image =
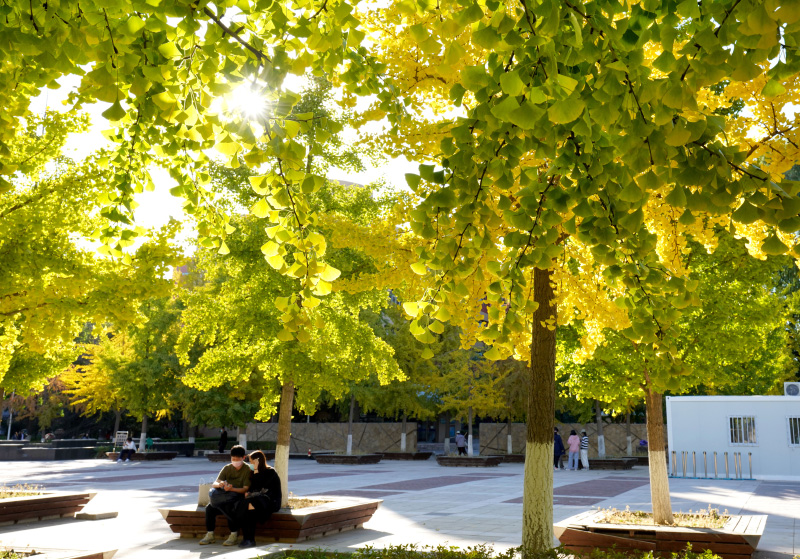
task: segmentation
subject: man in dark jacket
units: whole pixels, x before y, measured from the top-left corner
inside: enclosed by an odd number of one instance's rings
[[[554,464],[555,470],[563,469],[563,465],[561,463],[561,458],[564,453],[565,448],[561,437],[558,432],[558,428],[554,428]]]
[[[218,449],[220,453],[225,452],[227,446],[228,440],[228,434],[224,426],[221,431],[219,440]]]

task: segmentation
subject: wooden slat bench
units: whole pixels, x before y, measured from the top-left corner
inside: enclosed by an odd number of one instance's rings
[[[605,459],[593,458],[589,460],[589,470],[625,470],[632,469],[632,467],[638,463],[638,459],[634,457],[624,457],[622,458],[607,458]]]
[[[365,523],[369,521],[380,505],[381,500],[341,497],[332,498],[328,496],[310,498],[329,501],[316,506],[299,509],[282,509],[273,515],[269,521],[257,525],[256,540],[260,542],[280,542],[293,543],[361,527]],[[205,533],[205,508],[191,505],[172,509],[159,509],[162,515],[174,533],[178,533],[182,537],[202,537]],[[216,518],[215,532],[216,536],[225,537],[230,533],[225,517],[221,515]]]
[[[596,548],[609,549],[613,546],[619,551],[632,550],[652,551],[654,554],[668,556],[673,552],[682,551],[690,543],[694,552],[702,552],[707,549],[725,559],[748,559],[756,549],[764,529],[767,516],[763,515],[746,516],[732,516],[723,528],[719,529],[669,526],[635,525],[617,525],[593,522],[597,511],[588,511],[559,522],[554,526],[556,536],[566,548],[580,554],[590,555]]]
[[[0,499],[0,525],[65,517],[72,517],[84,507],[96,494],[95,493],[47,493],[40,495]]]
[[[150,451],[144,453],[136,452],[130,457],[131,461],[156,461],[171,460],[178,456],[178,452],[172,451]],[[106,455],[110,460],[115,461],[119,458],[119,452],[107,452]]]

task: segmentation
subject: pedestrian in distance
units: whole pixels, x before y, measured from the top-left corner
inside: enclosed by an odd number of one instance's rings
[[[564,468],[561,464],[561,458],[564,453],[565,448],[561,436],[559,435],[558,428],[554,428],[554,466],[555,470],[562,469]]]
[[[221,430],[219,442],[218,446],[218,450],[220,453],[225,452],[227,446],[228,440],[228,434],[224,426]]]
[[[459,456],[463,455],[466,456],[468,455],[466,448],[467,442],[465,435],[461,432],[456,434],[455,440]]]
[[[578,466],[580,443],[580,439],[574,429],[570,433],[567,443],[569,452],[567,470],[577,470]]]
[[[588,451],[589,443],[589,439],[585,430],[581,430],[580,454],[580,458],[581,464],[584,469],[589,469]]]

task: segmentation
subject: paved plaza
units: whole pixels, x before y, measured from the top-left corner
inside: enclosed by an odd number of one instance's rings
[[[356,466],[321,465],[309,460],[290,460],[290,491],[295,495],[340,495],[379,498],[384,501],[373,518],[364,528],[297,544],[272,544],[244,550],[219,545],[199,546],[196,539],[181,539],[172,533],[157,509],[196,503],[199,482],[212,482],[221,466],[202,458],[178,458],[168,462],[135,462],[118,464],[100,460],[0,463],[0,485],[36,484],[55,491],[91,491],[97,493],[84,512],[118,511],[118,517],[104,520],[61,519],[0,526],[0,546],[58,547],[76,549],[119,549],[115,557],[182,558],[204,558],[218,556],[244,559],[287,548],[325,548],[346,550],[365,545],[378,547],[399,544],[467,546],[486,543],[499,550],[520,545],[523,464],[502,464],[495,468],[444,468],[432,459],[424,462],[384,461],[376,465]],[[795,535],[800,527],[800,487],[792,482],[733,481],[671,479],[672,504],[675,511],[695,511],[710,505],[733,514],[769,514],[757,557],[789,559],[800,552],[800,541]],[[627,471],[560,471],[554,473],[554,517],[556,521],[593,508],[615,508],[650,509],[650,497],[646,466]]]

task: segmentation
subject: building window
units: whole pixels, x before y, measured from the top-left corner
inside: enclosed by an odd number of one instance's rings
[[[788,417],[789,438],[789,442],[790,446],[800,446],[800,417]]]
[[[735,445],[757,445],[755,417],[749,416],[733,416],[729,417],[730,437],[730,444]]]

